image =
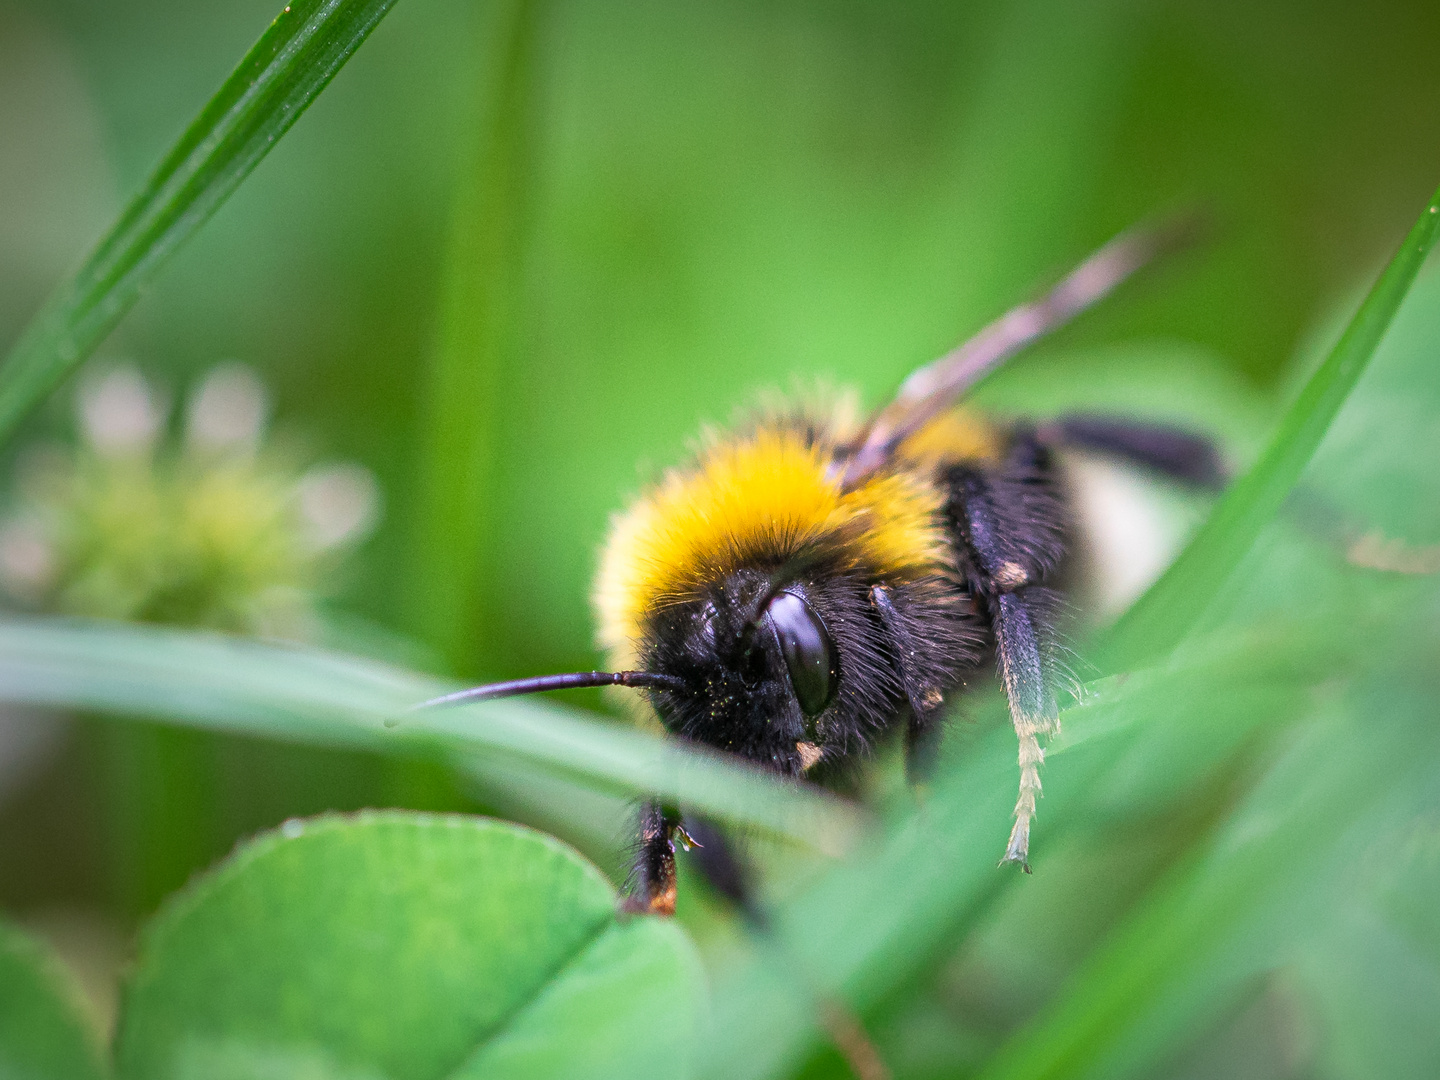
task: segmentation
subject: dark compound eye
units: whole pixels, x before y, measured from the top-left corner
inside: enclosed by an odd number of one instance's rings
[[[834,696],[838,675],[838,661],[833,641],[818,617],[804,599],[793,593],[781,592],[768,605],[767,615],[777,638],[796,697],[804,714],[813,717],[822,712]]]

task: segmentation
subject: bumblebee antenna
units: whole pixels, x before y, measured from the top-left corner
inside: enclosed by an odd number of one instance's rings
[[[615,685],[645,689],[681,690],[686,684],[679,678],[658,673],[639,671],[605,672],[594,671],[551,675],[493,683],[440,696],[411,707],[411,711],[427,708],[488,700],[555,690],[599,687]]]
[[[1183,214],[1158,225],[1134,229],[1115,237],[1065,276],[1043,296],[1010,310],[953,350],[912,373],[902,385],[895,399],[874,418],[845,466],[840,486],[850,489],[883,466],[906,439],[1013,354],[1095,304],[1159,254],[1185,245],[1198,229],[1195,214]]]

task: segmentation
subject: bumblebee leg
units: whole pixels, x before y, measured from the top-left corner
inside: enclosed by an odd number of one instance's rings
[[[1206,489],[1217,490],[1225,485],[1227,473],[1215,443],[1204,436],[1173,426],[1141,423],[1120,417],[1097,414],[1067,414],[1041,426],[1037,433],[1042,442],[1052,446],[1067,446],[1097,451],[1127,460],[1176,480]]]
[[[1007,461],[993,472],[964,467],[951,472],[951,514],[962,542],[966,577],[971,589],[984,602],[993,630],[999,671],[1019,745],[1020,788],[1014,813],[1015,821],[1003,861],[1018,863],[1026,872],[1030,826],[1041,789],[1039,768],[1044,756],[1039,737],[1058,731],[1052,660],[1054,594],[1040,583],[1057,567],[1063,554],[1064,511],[1054,492],[1047,447],[1032,436],[1019,434]]]
[[[884,585],[871,587],[870,596],[897,660],[910,714],[906,730],[906,776],[911,785],[920,786],[927,782],[932,774],[939,747],[940,726],[934,723],[935,714],[943,699],[938,689],[922,687],[915,663],[917,645],[895,607],[889,591]]]
[[[1030,826],[1041,790],[1039,768],[1045,756],[1038,737],[1059,732],[1058,712],[1044,662],[1044,638],[1048,631],[1043,621],[1045,604],[1037,604],[1046,590],[1031,588],[997,596],[994,618],[998,663],[1019,745],[1020,787],[1014,814],[1015,821],[1002,862],[1016,862],[1029,874],[1028,853]]]
[[[641,808],[639,816],[639,835],[634,855],[630,880],[622,906],[623,910],[633,913],[673,915],[676,901],[675,834],[681,824],[679,813],[665,809],[659,802],[647,802]]]
[[[693,846],[691,853],[692,862],[713,889],[736,907],[756,927],[764,929],[769,924],[753,890],[753,876],[750,867],[723,831],[713,823],[702,817],[686,823]]]

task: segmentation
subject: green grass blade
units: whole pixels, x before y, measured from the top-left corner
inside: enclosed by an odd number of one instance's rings
[[[169,256],[202,225],[289,129],[392,6],[395,0],[293,0],[279,15],[189,127],[80,270],[56,291],[27,327],[0,368],[0,440],[8,436],[21,419],[98,346],[138,298],[142,288]]]
[[[491,62],[486,64],[474,145],[465,157],[450,233],[437,343],[430,361],[427,413],[421,426],[423,437],[411,578],[407,595],[413,629],[446,657],[455,671],[474,673],[480,660],[482,580],[489,561],[486,540],[496,521],[495,451],[503,418],[504,372],[515,365],[527,180],[534,129],[529,103],[535,78],[533,53],[539,12],[537,0],[507,0],[492,7],[486,28]]]
[[[1173,648],[1196,623],[1293,488],[1374,353],[1440,233],[1440,191],[1436,192],[1322,366],[1315,372],[1281,422],[1273,441],[1252,469],[1230,489],[1180,557],[1119,622],[1101,647],[1098,662],[1102,669],[1115,670],[1142,663]]]
[[[321,745],[443,757],[464,770],[470,757],[527,761],[574,782],[610,791],[659,796],[732,821],[747,823],[829,852],[843,849],[860,823],[856,809],[815,789],[786,784],[756,768],[644,732],[585,718],[581,712],[530,699],[407,713],[409,707],[454,687],[427,676],[337,653],[157,627],[37,618],[0,619],[0,700],[158,718],[193,727]]]

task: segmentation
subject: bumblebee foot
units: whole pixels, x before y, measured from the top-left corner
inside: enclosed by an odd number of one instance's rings
[[[640,915],[656,915],[669,918],[675,914],[677,891],[673,882],[668,887],[647,896],[630,892],[621,897],[618,907],[620,913],[627,916]]]
[[[1018,864],[1025,875],[1032,872],[1028,862],[1029,825],[1030,820],[1028,816],[1017,816],[1005,854],[997,865],[1002,866],[1013,863]]]

